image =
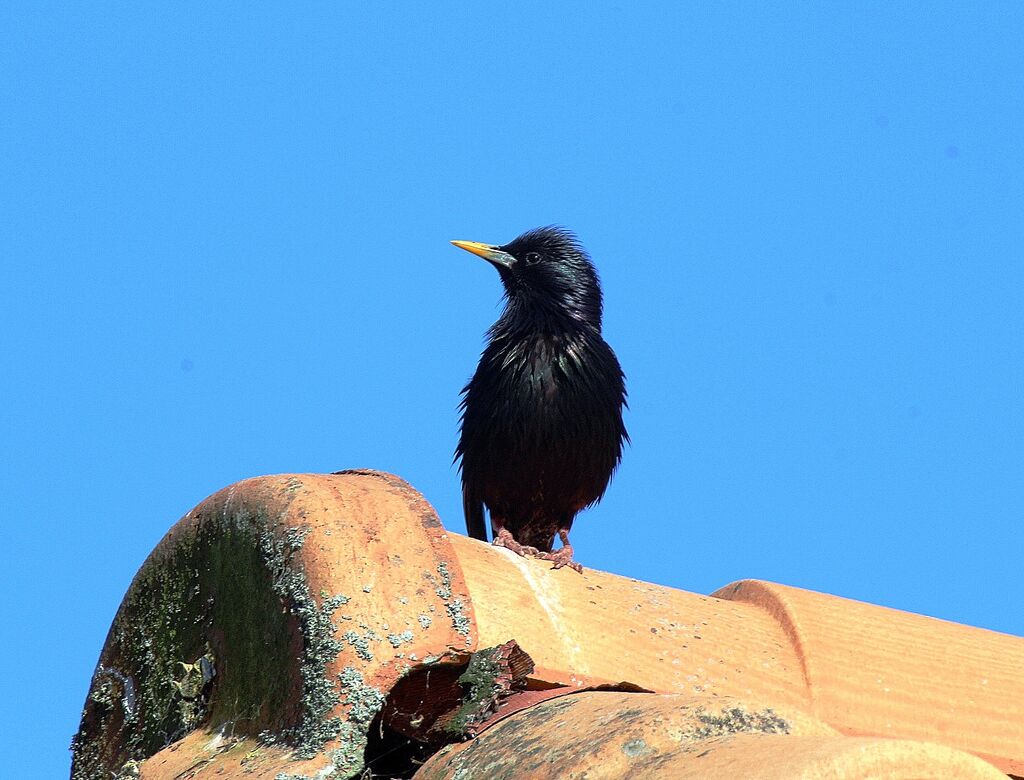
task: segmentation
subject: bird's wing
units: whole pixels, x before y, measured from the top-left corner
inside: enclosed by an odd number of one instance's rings
[[[486,542],[487,536],[485,523],[483,502],[478,498],[472,495],[464,486],[463,493],[463,506],[467,529],[467,533],[470,537]]]

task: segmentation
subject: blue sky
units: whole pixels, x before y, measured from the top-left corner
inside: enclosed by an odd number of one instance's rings
[[[0,323],[5,554],[3,623],[9,668],[0,723],[3,766],[42,778],[67,774],[67,749],[105,633],[132,575],[171,524],[213,490],[254,474],[373,467],[401,474],[428,497],[450,530],[463,531],[457,474],[452,465],[458,392],[472,371],[501,294],[497,274],[447,240],[507,241],[528,227],[557,222],[576,230],[602,271],[607,335],[628,375],[632,445],[602,505],[577,518],[572,541],[583,564],[700,593],[753,576],[1017,634],[1023,633],[1024,440],[1024,219],[1024,14],[1018,4],[704,4],[399,4],[175,7],[122,3],[97,7],[8,2],[0,5],[0,242],[4,281]]]

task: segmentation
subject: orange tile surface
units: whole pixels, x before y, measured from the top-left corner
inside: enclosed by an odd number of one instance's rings
[[[999,777],[994,768],[1024,777],[1024,639],[770,583],[743,580],[706,597],[592,570],[579,574],[443,531],[431,506],[399,478],[369,471],[331,475],[284,475],[243,481],[211,496],[172,528],[143,565],[114,620],[86,706],[75,756],[81,780],[96,766],[115,773],[148,754],[142,725],[200,701],[169,694],[187,683],[181,672],[206,657],[217,668],[203,719],[158,726],[179,736],[140,765],[143,778],[274,778],[279,774],[340,779],[361,771],[367,731],[387,692],[408,670],[467,659],[469,653],[514,639],[537,665],[530,679],[539,686],[628,682],[655,693],[580,692],[527,707],[498,721],[473,740],[435,755],[416,777],[459,777],[468,760],[517,761],[499,735],[517,727],[532,737],[523,750],[562,756],[582,739],[589,747],[587,777]],[[298,726],[327,734],[301,757],[256,735]],[[752,733],[745,727],[770,708],[788,724],[788,733]],[[746,713],[728,733],[706,734],[699,727],[731,707]],[[556,761],[534,773],[497,776],[555,777]],[[310,701],[324,704],[312,716]],[[655,773],[671,764],[672,775]]]
[[[627,681],[661,692],[769,698],[781,705],[809,705],[799,658],[780,625],[762,610],[718,599],[659,586],[590,569],[580,575],[568,569],[553,571],[549,563],[518,557],[505,550],[457,535],[449,536],[473,598],[481,648],[513,639],[536,661],[539,677],[576,686],[592,682]]]
[[[182,730],[173,712],[183,705],[172,693],[178,673],[209,647],[219,689],[234,693],[212,700],[210,716],[232,724],[231,733],[240,737],[285,727],[332,731],[335,719],[343,725],[341,737],[354,756],[361,753],[359,733],[369,725],[355,714],[371,707],[410,668],[431,655],[469,652],[474,646],[472,603],[445,532],[429,504],[403,481],[385,473],[362,472],[333,475],[283,475],[245,480],[214,494],[179,521],[156,547],[132,583],[107,638],[81,724],[82,748],[76,749],[72,777],[87,779],[102,770],[114,772],[137,751],[139,733]],[[269,674],[261,668],[260,653],[281,666]],[[282,657],[279,634],[287,630],[292,648]],[[239,678],[238,668],[250,676],[267,674],[258,685]],[[327,740],[316,751],[323,753],[338,749],[338,740]],[[284,612],[288,624],[263,633],[257,624],[278,625]]]
[[[723,588],[714,595],[759,607],[775,617],[786,630],[801,657],[814,715],[849,734],[884,736],[928,740],[951,745],[987,758],[1008,772],[1024,774],[1024,639],[801,589],[757,581],[744,581]]]
[[[454,780],[458,778],[531,778],[535,780],[599,780],[671,778],[675,780],[735,780],[740,777],[761,780],[862,780],[881,778],[915,780],[999,780],[1005,776],[984,761],[943,746],[913,741],[844,737],[798,711],[770,710],[745,702],[719,700],[712,709],[702,697],[589,692],[543,703],[503,720],[473,741],[439,752],[416,773],[415,780]]]
[[[847,734],[928,740],[953,746],[986,758],[1006,772],[1024,773],[1024,639],[822,594],[764,582],[746,581],[724,587],[712,596],[702,596],[590,570],[571,578],[539,561],[527,560],[454,534],[451,538],[472,594],[482,647],[513,638],[535,659],[544,678],[575,685],[597,680],[626,680],[659,692],[700,693],[709,696],[755,696],[784,706],[797,705]]]

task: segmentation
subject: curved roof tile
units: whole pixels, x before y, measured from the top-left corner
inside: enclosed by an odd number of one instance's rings
[[[771,583],[743,580],[706,597],[588,569],[581,575],[445,532],[428,502],[396,476],[357,470],[333,475],[284,475],[246,480],[214,494],[175,524],[143,565],[124,598],[100,656],[74,744],[72,777],[214,778],[353,777],[365,770],[408,775],[423,761],[416,778],[467,777],[468,760],[501,763],[511,774],[475,776],[546,777],[541,768],[526,770],[528,754],[566,755],[570,744],[587,744],[586,754],[571,765],[593,777],[653,777],[670,765],[673,777],[891,777],[992,777],[995,770],[1024,776],[1024,639]],[[512,730],[520,735],[521,755],[500,738]],[[444,741],[475,736],[468,742],[442,749]]]

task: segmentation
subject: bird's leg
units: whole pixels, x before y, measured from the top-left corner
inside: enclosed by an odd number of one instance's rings
[[[540,551],[535,547],[523,545],[516,541],[509,530],[505,528],[503,519],[492,517],[492,530],[494,537],[492,543],[494,546],[503,547],[523,557],[537,557]]]
[[[569,541],[569,528],[559,528],[558,535],[562,543],[561,548],[553,552],[540,553],[538,557],[542,559],[551,561],[555,564],[552,568],[557,569],[568,566],[582,575],[583,567],[573,559],[573,549]]]

